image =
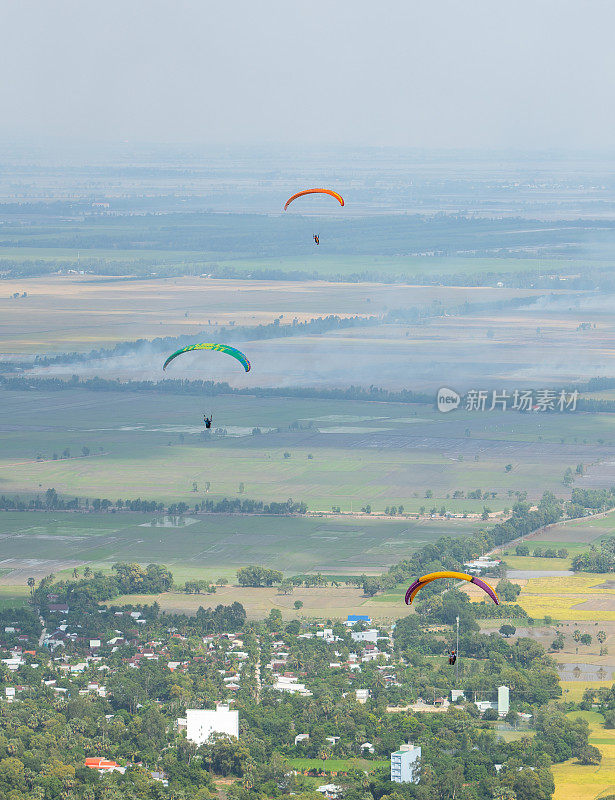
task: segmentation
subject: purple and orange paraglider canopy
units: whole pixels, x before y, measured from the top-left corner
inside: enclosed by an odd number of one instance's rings
[[[418,592],[425,586],[435,580],[450,578],[468,581],[478,586],[489,595],[495,604],[499,605],[500,601],[495,591],[489,584],[477,577],[465,573],[453,571],[440,571],[424,575],[416,580],[408,589],[405,596],[405,604],[411,604]]]

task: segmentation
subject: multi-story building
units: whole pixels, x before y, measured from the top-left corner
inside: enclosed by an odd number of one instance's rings
[[[391,781],[398,783],[418,783],[420,776],[419,772],[420,766],[421,750],[421,746],[415,746],[409,743],[401,745],[399,749],[391,754]]]
[[[186,731],[187,739],[199,746],[208,741],[212,734],[225,734],[238,738],[239,734],[238,711],[229,709],[228,705],[220,704],[215,710],[193,709],[186,709]]]

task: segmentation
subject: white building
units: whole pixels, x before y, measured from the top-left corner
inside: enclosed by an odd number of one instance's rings
[[[489,709],[497,710],[499,716],[503,717],[507,715],[510,709],[509,698],[509,687],[503,685],[498,688],[498,693],[497,702],[486,700],[475,701],[475,705],[479,710],[482,713]]]
[[[403,744],[398,751],[391,753],[391,781],[398,783],[418,783],[420,778],[419,774],[421,753],[421,747],[410,744]]]
[[[370,629],[363,631],[351,631],[351,637],[353,641],[361,642],[365,642],[376,643],[378,638],[378,629]]]
[[[371,624],[371,618],[367,615],[355,614],[351,614],[347,616],[347,621],[342,624],[350,627],[359,622],[369,624]]]
[[[485,570],[490,570],[495,568],[502,562],[499,560],[493,560],[488,556],[481,556],[477,559],[469,562],[464,562],[464,566],[468,568],[468,572],[475,574]]]
[[[280,676],[274,684],[272,688],[276,690],[289,692],[290,693],[296,693],[307,697],[312,696],[312,692],[308,690],[304,684],[297,682],[297,678],[289,676]]]
[[[498,687],[498,702],[497,706],[498,714],[501,718],[508,714],[510,709],[509,696],[509,687],[503,685]]]
[[[215,710],[193,709],[186,709],[186,727],[187,739],[199,746],[208,741],[212,734],[225,734],[239,738],[239,728],[238,711],[229,709],[228,705],[220,704]]]
[[[370,694],[369,689],[356,689],[355,691],[356,699],[358,703],[365,704],[369,698]]]
[[[25,664],[25,661],[19,656],[14,656],[14,657],[3,659],[1,660],[10,671],[15,671]]]
[[[337,800],[337,798],[342,796],[343,792],[343,788],[334,784],[326,784],[316,788],[316,791],[322,794],[329,800]]]

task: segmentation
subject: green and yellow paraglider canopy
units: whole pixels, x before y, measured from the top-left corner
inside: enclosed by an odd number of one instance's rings
[[[169,363],[177,357],[186,352],[197,350],[211,350],[225,353],[233,357],[242,364],[246,372],[250,371],[251,366],[250,362],[247,358],[240,350],[228,345],[217,343],[198,343],[181,348],[169,356],[166,360],[163,366],[164,371]]]

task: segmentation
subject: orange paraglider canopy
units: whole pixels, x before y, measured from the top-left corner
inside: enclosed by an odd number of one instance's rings
[[[341,206],[345,205],[343,197],[338,193],[330,189],[318,188],[309,189],[303,190],[291,196],[286,202],[284,208],[285,211],[294,200],[300,197],[311,194],[324,194],[332,196],[339,202]]]

